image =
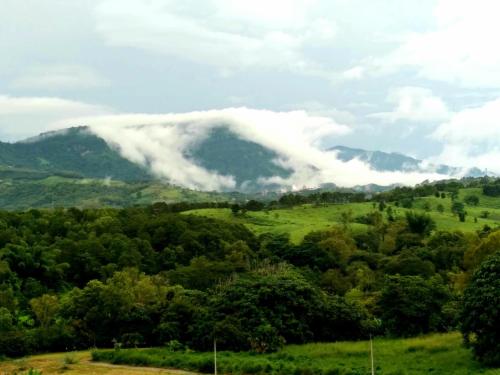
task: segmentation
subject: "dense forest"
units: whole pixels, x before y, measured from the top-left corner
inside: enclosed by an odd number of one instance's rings
[[[0,212],[0,353],[9,357],[44,351],[60,351],[92,347],[126,347],[168,345],[180,345],[201,350],[209,349],[215,337],[221,349],[267,352],[278,350],[285,343],[363,339],[371,334],[404,337],[429,332],[441,332],[461,328],[464,293],[472,281],[478,284],[473,275],[483,261],[500,249],[500,231],[489,228],[473,233],[436,231],[433,219],[424,213],[408,213],[405,218],[393,219],[377,207],[367,218],[365,231],[352,231],[349,223],[310,233],[297,245],[291,243],[287,234],[265,234],[258,237],[241,225],[218,220],[175,213],[171,206],[158,204],[144,208],[31,210],[24,212]],[[471,324],[463,330],[470,338],[481,329]],[[469,309],[477,307],[469,300]]]

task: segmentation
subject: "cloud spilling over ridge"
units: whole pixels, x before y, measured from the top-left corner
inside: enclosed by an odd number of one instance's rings
[[[415,184],[427,179],[441,179],[449,176],[430,173],[378,172],[373,170],[366,164],[358,160],[343,162],[337,159],[336,152],[322,150],[322,140],[349,133],[350,128],[338,123],[327,117],[313,116],[304,111],[277,112],[244,108],[228,108],[228,109],[204,111],[179,114],[161,114],[157,115],[133,114],[98,116],[77,119],[78,123],[88,125],[92,131],[120,151],[123,156],[132,161],[149,167],[157,176],[167,179],[172,183],[196,189],[210,190],[237,189],[236,183],[233,177],[206,170],[185,156],[185,151],[208,136],[211,129],[222,126],[226,127],[242,139],[254,142],[276,152],[280,156],[275,162],[284,167],[292,169],[293,173],[288,178],[274,177],[258,180],[263,184],[278,184],[291,188],[316,187],[324,183],[334,183],[341,186],[351,187],[356,185],[373,183],[383,185],[398,183]]]

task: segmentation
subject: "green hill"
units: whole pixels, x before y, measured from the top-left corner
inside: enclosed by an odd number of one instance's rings
[[[131,162],[120,155],[118,151],[108,145],[104,140],[93,134],[85,127],[77,127],[48,133],[17,143],[0,143],[0,177],[23,178],[37,178],[55,175],[90,178],[111,178],[124,181],[152,181],[156,179],[146,168]],[[221,127],[213,129],[208,137],[185,152],[185,156],[193,160],[199,165],[207,169],[221,174],[234,176],[238,189],[249,191],[258,191],[259,187],[257,182],[259,178],[276,176],[287,177],[292,172],[273,163],[279,155],[254,142],[244,140],[225,128]]]
[[[67,129],[63,131],[48,133],[18,143],[6,143],[0,142],[0,165],[4,173],[9,169],[27,169],[42,173],[59,174],[63,172],[89,178],[103,178],[110,177],[116,179],[128,181],[141,181],[152,180],[152,176],[146,169],[123,158],[117,151],[113,149],[102,139],[90,133],[83,127]]]

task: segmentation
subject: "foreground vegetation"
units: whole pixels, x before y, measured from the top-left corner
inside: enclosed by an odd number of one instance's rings
[[[370,373],[370,345],[368,341],[342,342],[327,344],[288,345],[276,354],[258,355],[247,353],[219,352],[217,360],[219,372],[225,374],[284,374],[310,375],[333,374],[355,374],[364,375]],[[498,374],[500,370],[486,369],[473,360],[471,353],[462,344],[461,336],[457,333],[452,333],[408,339],[375,339],[373,343],[376,374],[420,375],[429,373],[462,375],[469,374]],[[135,349],[93,352],[92,356],[95,361],[104,361],[117,364],[127,364],[140,366],[173,367],[213,374],[213,353],[202,353],[175,351],[164,349]]]
[[[31,210],[24,212],[0,212],[0,354],[11,357],[47,351],[63,351],[89,348],[182,347],[201,352],[210,350],[215,337],[220,350],[249,352],[248,356],[278,352],[286,345],[366,339],[371,335],[378,337],[408,337],[430,333],[463,330],[478,358],[492,365],[500,363],[497,331],[500,288],[497,284],[499,269],[500,229],[494,225],[497,198],[482,195],[471,200],[471,191],[425,189],[401,189],[378,196],[371,202],[357,202],[364,198],[358,194],[328,193],[305,196],[290,195],[268,204],[251,200],[242,206],[230,205],[231,217],[225,220],[177,212],[192,207],[161,204],[123,209],[77,209]],[[336,200],[348,201],[329,226],[310,227],[310,232],[292,241],[288,232],[253,232],[241,222],[249,212],[272,216],[286,210],[294,214],[316,209],[322,212],[340,207]],[[459,225],[470,225],[469,216],[488,200],[488,224],[472,221],[479,229],[442,228],[429,207],[431,199],[441,203],[440,216],[449,207],[450,218]],[[358,204],[364,208],[353,211]]]

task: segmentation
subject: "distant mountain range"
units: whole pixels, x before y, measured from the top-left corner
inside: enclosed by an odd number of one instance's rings
[[[336,146],[329,149],[337,152],[337,157],[343,161],[349,161],[353,159],[358,159],[370,165],[372,169],[379,171],[393,171],[416,172],[434,172],[445,175],[455,175],[460,174],[461,168],[444,165],[425,165],[423,161],[398,153],[389,153],[378,151],[371,151],[343,146]],[[487,173],[477,168],[471,168],[465,173],[465,177],[479,177],[483,176]]]
[[[157,180],[147,167],[133,163],[125,158],[113,147],[84,127],[78,127],[56,132],[48,133],[16,143],[0,143],[0,179],[11,178],[19,178],[24,175],[57,176],[76,178],[110,179],[131,182],[151,182]],[[278,156],[274,151],[268,149],[257,143],[242,139],[225,128],[214,128],[208,137],[185,152],[185,157],[191,158],[198,165],[221,174],[234,176],[238,188],[236,190],[259,191],[258,178],[279,176],[287,178],[293,171],[277,165],[275,161]],[[457,172],[457,168],[443,165],[423,167],[421,161],[401,154],[376,151],[369,151],[341,146],[336,146],[330,150],[337,151],[339,160],[348,161],[356,158],[367,163],[374,169],[380,171],[432,171],[451,175]],[[470,176],[484,176],[482,171],[475,169],[469,172]]]

